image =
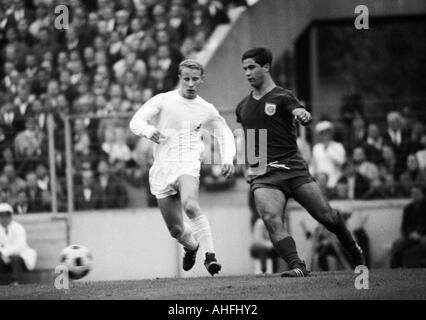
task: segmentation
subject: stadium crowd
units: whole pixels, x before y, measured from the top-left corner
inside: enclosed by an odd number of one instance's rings
[[[70,13],[69,28],[62,30],[55,29],[55,7],[61,3],[56,0],[5,0],[0,3],[0,52],[2,64],[0,70],[0,201],[11,203],[18,214],[50,211],[52,199],[49,168],[47,123],[50,115],[53,120],[55,148],[55,165],[59,211],[66,210],[65,128],[64,115],[74,115],[72,130],[75,196],[75,209],[123,208],[129,204],[129,198],[125,185],[129,183],[138,187],[147,184],[147,172],[151,163],[149,142],[134,136],[127,130],[129,118],[120,115],[131,114],[144,102],[157,93],[173,89],[177,82],[177,66],[182,59],[191,57],[203,48],[205,42],[216,26],[230,21],[227,13],[229,8],[246,4],[245,0],[125,0],[69,1],[67,5]],[[426,133],[423,123],[400,112],[389,112],[384,127],[381,122],[368,122],[362,112],[350,111],[351,117],[342,117],[341,121],[324,120],[314,125],[314,134],[318,141],[311,147],[302,142],[301,151],[310,165],[311,171],[330,199],[363,199],[409,197],[413,186],[426,188]]]
[[[64,29],[55,28],[55,20],[59,17],[55,9],[62,2],[55,0],[6,0],[0,2],[0,52],[2,64],[0,70],[0,199],[14,206],[17,213],[45,212],[51,210],[51,199],[47,128],[49,117],[53,118],[58,202],[60,211],[65,210],[65,146],[64,115],[77,115],[72,124],[72,138],[74,151],[75,209],[114,208],[124,207],[129,203],[124,181],[139,185],[145,182],[148,161],[144,142],[127,133],[128,118],[120,118],[119,114],[130,114],[155,94],[173,89],[177,82],[177,67],[182,58],[188,58],[202,49],[207,38],[218,24],[230,23],[227,11],[232,7],[246,5],[245,0],[109,0],[87,1],[74,0],[67,2],[69,25]]]
[[[310,163],[311,171],[327,196],[331,199],[372,199],[405,198],[410,197],[413,186],[426,189],[426,131],[423,123],[415,118],[411,118],[398,111],[391,111],[386,116],[386,123],[383,127],[378,123],[369,121],[359,113],[355,114],[348,125],[343,122],[336,124],[327,120],[318,121],[314,129],[319,141],[313,145],[311,153],[305,151],[305,156]],[[338,135],[336,131],[341,131]]]

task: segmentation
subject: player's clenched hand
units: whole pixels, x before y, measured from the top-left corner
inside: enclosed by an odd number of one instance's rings
[[[293,110],[292,113],[297,120],[303,125],[307,125],[308,124],[312,121],[312,117],[310,113],[306,109],[302,108],[297,108]]]
[[[223,174],[226,178],[230,178],[233,174],[235,170],[234,165],[229,163],[227,164],[223,164],[222,167],[222,176]]]
[[[166,139],[166,135],[165,137],[160,131],[156,130],[155,129],[152,133],[150,138],[149,139],[154,142],[158,144],[161,142],[162,142],[162,140]]]

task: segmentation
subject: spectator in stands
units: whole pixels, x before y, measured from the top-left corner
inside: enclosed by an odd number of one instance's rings
[[[4,103],[5,103],[10,100],[12,100],[12,97],[16,95],[18,90],[18,84],[20,77],[18,70],[16,70],[14,65],[11,61],[7,61],[5,62],[4,63],[4,70],[3,74],[4,76],[1,81],[0,85],[0,89],[5,91],[4,92],[8,95],[3,98]]]
[[[116,22],[115,29],[118,33],[120,39],[124,39],[128,36],[130,32],[129,21],[129,16],[130,18],[129,12],[123,9],[122,10],[118,10],[115,15]]]
[[[25,122],[25,130],[20,132],[15,138],[14,143],[14,152],[17,162],[18,162],[19,172],[25,173],[30,170],[34,170],[35,164],[39,158],[42,154],[42,147],[44,139],[44,135],[37,126],[34,117],[28,117]]]
[[[1,107],[0,112],[0,125],[2,126],[4,134],[5,134],[5,139],[8,143],[12,142],[16,134],[15,129],[15,112],[13,104],[10,100],[6,100]]]
[[[126,137],[124,129],[120,127],[115,127],[105,131],[105,141],[102,145],[102,150],[108,155],[108,159],[110,163],[114,163],[115,161],[119,161],[128,162],[131,158],[131,151],[129,147],[126,142]]]
[[[369,197],[370,188],[370,184],[369,180],[356,169],[356,166],[351,159],[344,164],[343,168],[343,175],[339,179],[333,192],[330,196],[330,198],[339,199],[365,199]]]
[[[30,86],[29,82],[25,78],[21,78],[18,82],[17,91],[17,95],[13,102],[14,103],[13,130],[17,133],[21,132],[21,131],[25,130],[25,123],[27,118],[32,115],[32,106],[33,98],[30,94]]]
[[[1,174],[0,177],[0,202],[6,202],[10,203],[11,201],[11,194],[10,190],[9,181],[7,177],[3,174]]]
[[[40,34],[43,28],[47,28],[50,26],[51,22],[47,6],[45,3],[41,2],[37,6],[35,13],[35,20],[30,24],[29,28],[29,32],[35,37],[39,39],[40,38]]]
[[[109,63],[114,64],[120,60],[121,58],[121,54],[123,46],[125,45],[120,37],[119,33],[116,31],[112,31],[108,41],[108,52],[107,50]],[[105,62],[101,64],[106,64]],[[97,51],[100,52],[104,52],[102,51]]]
[[[44,162],[39,162],[35,168],[35,172],[37,179],[37,184],[40,189],[45,193],[52,194],[52,185],[49,171],[47,166]],[[58,176],[55,177],[56,185],[55,183],[58,203],[58,208],[60,211],[65,208],[66,197],[64,189],[64,185],[60,183]]]
[[[36,173],[32,172],[28,172],[26,175],[26,186],[25,190],[28,200],[28,213],[34,213],[49,212],[51,209],[51,193],[47,190],[43,190],[38,186]]]
[[[8,146],[9,142],[7,140],[6,133],[5,133],[3,128],[0,123],[0,150],[2,150]],[[0,171],[1,169],[1,156],[0,158]]]
[[[37,56],[39,60],[42,60],[45,53],[48,52],[52,52],[56,57],[58,50],[59,52],[59,44],[53,40],[51,36],[49,36],[49,32],[50,32],[48,27],[42,27],[37,34],[38,41],[37,42],[34,46],[32,50]]]
[[[342,173],[342,166],[346,160],[346,153],[342,144],[333,140],[333,124],[329,121],[320,121],[315,128],[316,133],[319,135],[319,142],[314,145],[313,150],[313,167],[314,175],[321,173],[325,173],[328,177],[328,187],[333,189]]]
[[[28,80],[33,81],[38,71],[39,67],[37,59],[37,57],[33,52],[29,52],[25,57],[25,65],[24,74],[27,78]]]
[[[18,41],[25,43],[29,46],[31,47],[35,44],[37,40],[36,39],[29,31],[29,27],[28,22],[29,20],[24,18],[24,19],[19,20],[17,24],[17,33]]]
[[[414,186],[411,190],[411,196],[412,200],[404,209],[401,227],[401,237],[394,241],[392,248],[390,265],[392,268],[405,267],[426,267],[426,204],[424,192],[425,190]]]
[[[388,145],[384,145],[382,149],[382,161],[379,165],[380,175],[383,177],[389,174],[393,176],[397,179],[398,177],[398,171],[399,171],[396,166],[397,166],[397,162],[396,158],[395,153],[392,147]]]
[[[424,130],[424,128],[423,123],[419,120],[417,120],[412,123],[410,128],[411,128],[407,143],[407,154],[414,154],[418,151],[422,149],[421,137]]]
[[[4,145],[1,150],[0,161],[0,170],[2,173],[7,164],[8,165],[15,167],[15,162],[13,152],[13,147],[8,144],[6,145]]]
[[[96,182],[93,171],[91,169],[87,170],[83,170],[82,174],[81,185],[77,185],[75,189],[75,206],[76,210],[89,210],[98,209],[102,207],[100,201],[101,197],[100,192],[100,186]]]
[[[391,146],[396,156],[395,177],[398,178],[401,172],[405,170],[406,166],[406,159],[408,155],[407,149],[407,145],[409,137],[408,133],[403,127],[403,119],[399,112],[390,112],[387,116],[387,130],[384,136],[384,143]]]
[[[110,85],[109,100],[105,106],[107,110],[111,111],[111,113],[125,113],[129,111],[131,106],[130,102],[127,100],[123,99],[123,93],[122,89],[120,85],[116,83],[114,83]]]
[[[421,136],[420,141],[422,145],[422,148],[418,151],[415,154],[418,161],[419,167],[422,170],[426,170],[426,128],[425,128],[422,133]]]
[[[366,121],[364,117],[360,115],[355,115],[355,116],[352,121],[351,125],[350,140],[348,145],[344,145],[348,148],[347,152],[353,152],[354,148],[358,147],[365,143],[367,136],[367,126]]]
[[[76,162],[80,162],[83,159],[87,159],[90,155],[90,147],[91,143],[89,134],[85,126],[83,118],[77,118],[74,122],[74,130],[73,139],[75,156]]]
[[[178,74],[178,68],[179,64],[172,60],[170,49],[168,45],[160,45],[158,48],[157,55],[158,59],[157,62],[158,66],[164,73],[164,85],[163,90],[166,91],[172,90],[177,83],[176,74]]]
[[[0,35],[3,35],[7,29],[10,24],[10,19],[6,14],[4,9],[3,6],[0,6]],[[2,43],[0,40],[0,45],[2,45]],[[1,41],[1,37],[0,39]]]
[[[18,71],[22,71],[24,67],[25,61],[25,56],[29,49],[26,43],[20,42],[18,41],[16,27],[11,27],[6,30],[5,36],[7,44],[5,47],[5,60],[12,62]]]
[[[88,46],[83,49],[83,54],[84,66],[86,74],[88,75],[90,79],[93,79],[96,69],[97,66],[95,58],[95,51],[93,47],[92,46]]]
[[[15,168],[12,164],[6,164],[3,170],[3,175],[7,178],[8,186],[8,187],[10,191],[10,197],[9,199],[11,204],[14,205],[18,196],[18,192],[26,187],[26,184],[24,180],[19,177],[16,173]]]
[[[366,141],[361,145],[365,151],[366,156],[367,160],[377,164],[382,161],[382,157],[383,139],[380,133],[379,126],[375,123],[371,123],[368,125]]]
[[[64,141],[64,124],[62,116],[71,113],[96,113],[100,115],[131,110],[159,92],[169,90],[177,84],[176,67],[183,58],[180,48],[185,38],[191,37],[194,41],[190,49],[198,52],[204,45],[205,41],[220,20],[227,20],[226,11],[231,2],[215,1],[196,1],[192,3],[180,0],[174,0],[158,2],[152,0],[134,1],[130,0],[89,2],[73,1],[69,2],[70,16],[70,28],[61,32],[52,32],[55,1],[37,1],[9,0],[0,6],[0,38],[2,67],[0,71],[0,124],[5,134],[5,141],[0,139],[2,150],[7,155],[17,136],[26,130],[25,122],[30,116],[35,118],[36,131],[46,133],[46,121],[48,113],[54,113],[54,141]],[[97,127],[85,117],[85,126],[89,133],[92,154],[96,156],[94,144],[100,146]],[[57,143],[58,176],[63,176],[64,144]],[[20,155],[12,155],[6,159],[0,157],[0,163],[16,163],[18,172],[23,159],[19,159]],[[44,136],[34,160],[47,156],[47,144]],[[30,141],[22,134],[18,140],[20,148]],[[22,175],[35,169],[27,166]],[[148,68],[148,59],[153,62]],[[123,166],[121,161],[114,166]],[[117,75],[116,69],[122,62]],[[191,5],[195,6],[193,15]]]
[[[195,5],[191,11],[191,17],[189,21],[188,22],[188,27],[187,25],[188,30],[187,32],[188,36],[193,37],[197,32],[202,31],[206,34],[210,34],[213,28],[212,27],[211,21],[206,17],[206,12],[204,11],[202,6],[198,5]]]
[[[157,44],[157,48],[158,47],[162,45],[166,45],[169,47],[170,51],[170,55],[174,62],[178,64],[183,60],[182,52],[181,54],[180,49],[179,51],[180,44],[173,43],[172,39],[171,39],[169,34],[166,29],[158,29],[155,33],[155,40]]]
[[[352,157],[354,166],[356,171],[362,176],[368,179],[369,184],[370,188],[370,195],[374,194],[376,191],[380,190],[381,186],[380,175],[377,165],[373,163],[366,160],[366,156],[363,147],[356,147],[353,151]]]
[[[43,65],[44,61],[39,69],[38,69],[34,79],[32,83],[31,90],[32,94],[37,95],[35,96],[40,96],[46,92],[48,83],[51,78],[51,70],[49,70],[50,66],[47,67]]]
[[[71,73],[67,68],[66,70],[62,70],[59,75],[59,83],[61,92],[65,95],[66,98],[68,103],[73,103],[76,98],[78,97],[78,93],[77,88],[71,81]]]
[[[220,24],[225,24],[230,22],[230,20],[227,14],[226,9],[222,0],[197,0],[198,4],[205,8],[207,14],[208,14],[209,18],[212,22],[213,26],[215,27]]]
[[[186,38],[187,34],[187,26],[188,28],[187,22],[188,16],[187,18],[187,13],[184,8],[180,4],[172,3],[169,10],[167,19],[168,21],[168,27],[170,31],[171,37],[175,43],[181,43]]]
[[[123,47],[121,51],[123,56],[123,58],[116,62],[113,67],[114,73],[116,78],[121,78],[127,72],[135,72],[138,76],[142,77],[142,78],[146,76],[147,72],[146,63],[142,60],[138,58],[136,52],[132,51],[127,47]]]
[[[104,209],[121,208],[128,206],[128,194],[124,184],[120,179],[110,173],[110,166],[106,160],[100,160],[97,167],[98,178],[98,182],[100,186],[100,208]]]
[[[35,266],[37,258],[37,254],[36,251],[28,246],[26,236],[26,232],[24,227],[13,219],[14,209],[7,203],[0,203],[0,273],[4,274],[7,273],[11,275],[11,284],[16,285],[22,280],[22,272],[33,270]]]
[[[402,189],[403,195],[407,197],[410,196],[411,189],[416,186],[422,189],[426,189],[426,171],[419,169],[418,161],[414,154],[410,154],[407,158],[407,170],[403,172],[400,176],[399,181]]]
[[[28,198],[26,193],[25,190],[20,190],[18,193],[17,199],[15,204],[13,207],[15,214],[19,215],[23,215],[28,213]]]
[[[256,265],[255,270],[255,274],[262,273],[274,273],[278,272],[278,268],[279,258],[270,239],[269,234],[262,220],[263,219],[258,218],[255,222],[253,226],[252,235],[252,242],[250,250],[251,257],[255,259],[259,262],[259,266]]]

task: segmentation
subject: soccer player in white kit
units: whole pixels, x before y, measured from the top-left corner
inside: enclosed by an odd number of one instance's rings
[[[212,276],[221,270],[221,266],[216,260],[211,231],[208,219],[201,211],[198,199],[199,179],[201,160],[204,144],[200,134],[206,132],[212,133],[219,143],[223,176],[230,177],[234,172],[233,160],[236,150],[233,134],[215,107],[206,101],[198,95],[198,90],[204,79],[204,67],[196,61],[188,59],[179,64],[179,84],[176,90],[158,94],[146,102],[133,116],[129,125],[131,131],[135,134],[151,140],[156,143],[154,147],[154,161],[149,173],[149,179],[151,192],[157,199],[161,213],[172,237],[184,246],[183,270],[187,271],[191,269],[195,263],[197,252],[200,246],[205,258],[204,265]],[[182,207],[189,219],[190,225],[183,220]]]

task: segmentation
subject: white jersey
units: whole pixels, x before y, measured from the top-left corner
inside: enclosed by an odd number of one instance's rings
[[[131,131],[136,135],[150,138],[156,129],[162,133],[166,138],[158,144],[154,145],[154,164],[175,162],[173,163],[178,163],[200,161],[201,155],[204,149],[204,144],[200,136],[207,137],[203,134],[203,130],[207,130],[218,140],[219,144],[222,163],[233,163],[233,159],[236,152],[234,137],[228,126],[215,107],[199,96],[194,99],[187,99],[181,96],[177,89],[164,93],[158,94],[145,103],[135,114],[131,120],[129,126]]]

